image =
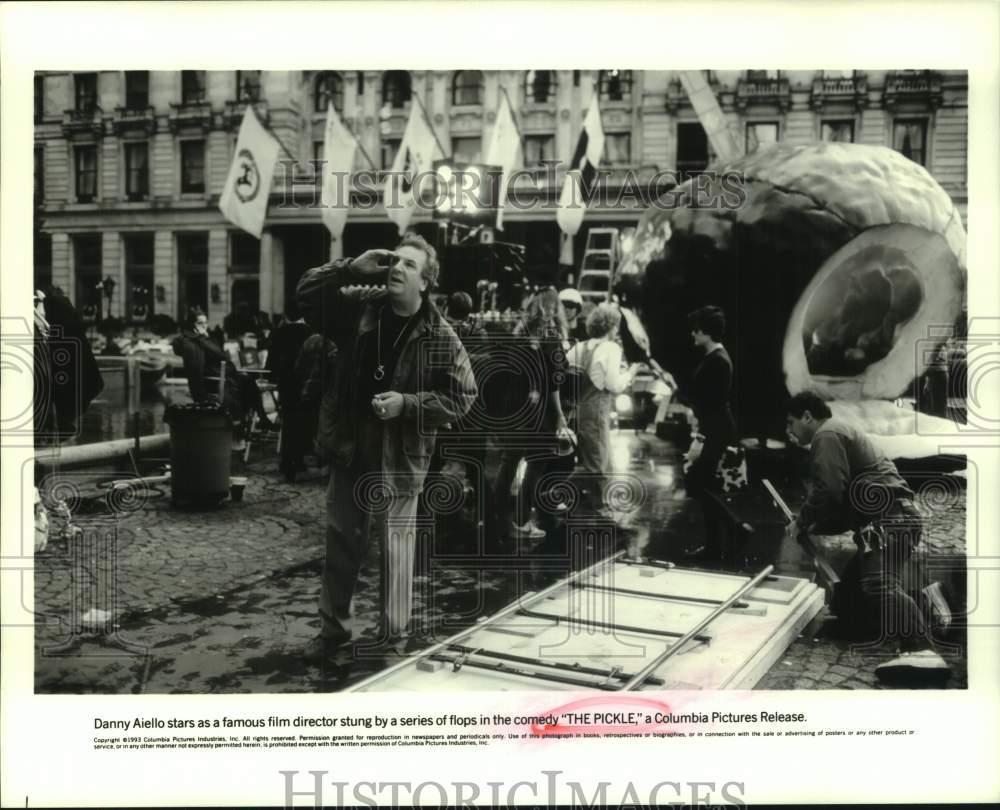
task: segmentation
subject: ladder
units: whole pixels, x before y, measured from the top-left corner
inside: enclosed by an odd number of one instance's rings
[[[587,239],[581,266],[581,273],[587,271],[604,271],[611,273],[617,265],[619,248],[619,231],[615,228],[592,228],[588,230]]]

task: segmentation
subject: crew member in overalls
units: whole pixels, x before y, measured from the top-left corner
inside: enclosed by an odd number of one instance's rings
[[[787,430],[790,440],[810,450],[811,489],[796,521],[790,525],[787,533],[797,539],[804,535],[830,535],[853,531],[860,549],[860,591],[879,605],[882,636],[897,640],[903,654],[876,667],[875,674],[884,681],[899,681],[919,678],[947,680],[950,667],[934,649],[929,620],[936,605],[928,605],[927,616],[903,587],[903,570],[922,537],[922,518],[913,501],[913,494],[892,463],[860,428],[833,416],[828,404],[813,393],[803,392],[792,397],[787,406]]]
[[[334,341],[338,349],[332,379],[324,387],[321,421],[326,427],[319,441],[331,459],[331,475],[327,495],[327,543],[319,610],[323,630],[307,651],[307,658],[324,659],[353,636],[346,623],[367,545],[368,528],[376,528],[382,548],[381,605],[381,641],[394,642],[407,634],[411,612],[416,510],[434,448],[438,428],[463,416],[478,393],[468,357],[455,332],[428,297],[440,271],[436,251],[421,236],[407,233],[395,251],[372,249],[355,259],[343,259],[305,272],[297,288],[300,310],[308,323]],[[385,291],[367,285],[386,283]]]

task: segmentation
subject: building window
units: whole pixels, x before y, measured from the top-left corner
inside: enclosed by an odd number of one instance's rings
[[[677,124],[677,152],[675,165],[679,182],[683,182],[691,177],[693,173],[704,171],[710,162],[710,151],[707,135],[702,125],[698,122],[687,122]]]
[[[383,170],[387,170],[391,169],[402,140],[398,138],[392,139],[383,138],[381,142],[381,166]]]
[[[483,74],[479,71],[457,71],[454,75],[452,89],[452,106],[477,105],[482,104],[483,80]]]
[[[316,80],[314,92],[314,112],[323,113],[327,112],[331,100],[335,109],[339,113],[343,111],[343,81],[341,75],[336,72],[324,72],[319,74]]]
[[[356,71],[357,94],[359,97],[364,95],[365,80],[363,71]]]
[[[821,141],[853,143],[854,139],[854,122],[850,120],[843,120],[841,121],[823,121],[821,125]]]
[[[776,80],[780,78],[780,70],[747,70],[747,79],[750,81],[759,81]]]
[[[778,138],[778,122],[755,122],[746,124],[746,149],[747,153],[755,151],[758,147],[777,142]]]
[[[186,140],[181,142],[181,193],[205,193],[205,144],[203,140]]]
[[[631,163],[631,137],[629,133],[606,133],[604,145],[604,158],[607,163],[611,165],[627,165]]]
[[[893,128],[893,148],[907,158],[920,165],[926,165],[926,143],[927,123],[926,119],[915,119],[911,120],[895,120]]]
[[[481,158],[481,137],[453,137],[451,141],[452,151],[452,158],[454,162],[465,163],[478,163]]]
[[[539,165],[546,160],[553,160],[555,157],[554,135],[526,135],[524,138],[524,164],[529,167]]]
[[[237,71],[236,76],[237,96],[236,100],[239,102],[256,102],[260,100],[261,90],[261,71],[256,70],[252,71]]]
[[[34,197],[36,205],[44,199],[44,147],[38,147],[34,149]]]
[[[614,101],[627,101],[631,98],[633,78],[631,70],[615,70],[600,71],[599,78],[599,96],[601,100]]]
[[[207,281],[208,259],[208,233],[177,234],[179,295],[178,299],[178,316],[182,321],[186,319],[191,309],[197,307],[207,312],[208,306],[208,288]]]
[[[42,123],[44,116],[44,77],[37,74],[34,78],[34,123]]]
[[[182,104],[198,104],[203,102],[205,98],[205,71],[198,71],[186,70],[182,72]]]
[[[93,112],[97,107],[97,73],[80,73],[74,75],[75,93],[75,110],[83,112]]]
[[[144,109],[149,106],[149,71],[125,71],[125,107],[131,110]]]
[[[402,109],[411,99],[411,78],[408,71],[387,71],[383,76],[382,95],[383,103],[394,109]]]
[[[74,274],[75,278],[75,304],[84,321],[94,321],[100,317],[103,291],[100,287],[102,279],[102,246],[100,234],[84,234],[73,237]]]
[[[143,322],[154,313],[154,239],[152,234],[124,236],[125,260],[125,307],[126,319],[133,322]]]
[[[526,71],[525,78],[524,95],[527,102],[540,103],[545,103],[554,98],[557,85],[557,75],[555,71],[546,70],[536,71]]]
[[[232,231],[230,235],[230,251],[229,272],[239,274],[259,274],[261,253],[260,248],[260,241],[251,235],[241,231]]]
[[[96,199],[97,191],[97,151],[95,145],[77,145],[74,150],[75,164],[75,189],[77,202],[91,202]]]
[[[142,200],[148,196],[148,143],[144,142],[127,142],[124,147],[126,183],[126,196],[128,200]]]

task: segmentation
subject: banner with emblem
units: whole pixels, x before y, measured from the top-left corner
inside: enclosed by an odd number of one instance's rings
[[[352,133],[344,125],[331,102],[328,107],[325,131],[323,156],[324,162],[321,198],[322,208],[322,219],[334,239],[340,239],[345,227],[350,205],[351,175],[358,144]]]
[[[259,239],[262,232],[272,180],[280,145],[276,137],[261,124],[252,107],[248,103],[241,125],[233,159],[219,202],[220,210],[227,220]]]
[[[383,189],[383,201],[388,217],[396,224],[401,235],[406,231],[416,206],[416,195],[420,190],[412,188],[413,179],[425,172],[431,172],[437,149],[435,137],[419,103],[411,105],[411,113],[401,142]]]

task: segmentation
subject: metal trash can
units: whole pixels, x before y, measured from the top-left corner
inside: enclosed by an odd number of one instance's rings
[[[228,413],[216,403],[192,403],[185,405],[172,405],[166,409],[164,421],[170,427],[172,501],[175,506],[185,504],[197,507],[210,507],[218,505],[229,496],[232,446],[232,421]]]

